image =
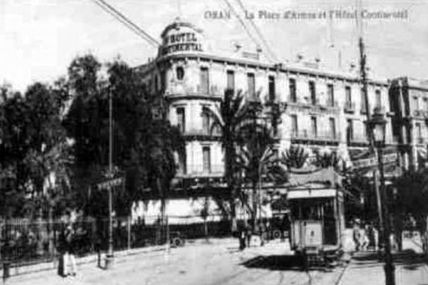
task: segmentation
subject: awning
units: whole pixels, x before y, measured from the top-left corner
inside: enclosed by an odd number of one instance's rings
[[[290,173],[289,178],[289,183],[288,181],[289,186],[293,186],[302,185],[310,183],[327,183],[332,186],[337,184],[341,184],[341,176],[336,173],[332,167],[328,168],[323,168],[313,172],[309,173]]]
[[[298,190],[288,191],[287,199],[291,200],[294,199],[301,199],[322,198],[331,198],[336,197],[337,191],[336,189],[302,189]]]

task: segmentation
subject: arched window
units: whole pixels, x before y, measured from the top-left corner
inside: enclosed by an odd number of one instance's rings
[[[184,70],[182,66],[178,66],[176,69],[176,76],[178,80],[182,80],[184,77]]]

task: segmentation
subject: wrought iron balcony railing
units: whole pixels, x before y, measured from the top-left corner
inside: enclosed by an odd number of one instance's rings
[[[185,137],[192,137],[201,139],[208,138],[219,138],[221,137],[221,133],[215,129],[211,131],[212,130],[202,129],[190,129],[188,130],[183,130],[185,131],[181,134]]]
[[[315,132],[317,133],[311,132],[306,131],[308,130],[304,130],[302,131],[292,131],[291,134],[291,139],[298,140],[302,140],[321,141],[325,141],[338,142],[340,137],[340,133],[336,132],[337,133],[329,132]]]
[[[221,99],[224,93],[224,89],[223,91],[216,85],[207,86],[207,88],[202,88],[201,85],[191,86],[185,85],[181,83],[172,83],[166,91],[165,94],[166,98],[172,99],[179,98],[184,96],[201,97],[206,98]]]
[[[176,176],[180,178],[187,178],[208,177],[220,177],[224,176],[224,165],[222,164],[187,164],[186,167],[185,172],[183,169],[179,169],[177,172]]]
[[[355,107],[355,103],[351,102],[345,102],[344,108],[344,112],[349,113],[354,113],[356,108]]]

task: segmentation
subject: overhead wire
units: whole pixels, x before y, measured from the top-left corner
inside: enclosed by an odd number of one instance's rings
[[[134,23],[128,18],[115,8],[103,0],[91,0],[106,12],[113,16],[114,18],[123,24],[154,47],[157,47],[161,44],[141,28]]]
[[[263,34],[258,27],[250,17],[248,20],[248,21],[256,32],[259,37],[261,41],[264,45],[271,58],[275,61],[278,61],[278,58],[274,52],[273,52],[265,38]],[[236,0],[244,13],[245,13],[246,9],[241,0]]]
[[[254,44],[255,42],[256,46],[260,46],[260,45],[257,39],[256,39],[248,28],[246,24],[242,19],[234,8],[230,3],[228,0],[223,0],[238,20],[241,25],[244,29],[247,34],[253,42]],[[272,61],[273,61],[271,57],[269,60]]]

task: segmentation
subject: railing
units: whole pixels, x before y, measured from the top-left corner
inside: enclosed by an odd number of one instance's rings
[[[211,131],[210,130],[202,129],[192,129],[188,130],[185,130],[183,134],[183,136],[188,137],[196,137],[200,138],[204,137],[209,138],[207,137],[213,138],[217,138],[221,137],[221,133],[215,129]]]
[[[290,101],[286,103],[288,106],[297,108],[306,109],[316,110],[320,112],[327,112],[331,111],[338,112],[339,110],[337,101],[330,102],[326,102],[326,104],[321,104],[321,102],[319,98],[314,101],[310,98],[305,97],[305,100],[299,100],[294,102]]]
[[[338,106],[338,102],[337,101],[333,101],[329,99],[329,100],[326,101],[326,107],[333,107],[333,108]]]
[[[413,116],[415,117],[424,118],[428,118],[428,111],[422,110],[414,110],[413,112]]]
[[[166,95],[168,98],[172,98],[184,96],[197,96],[213,98],[220,99],[222,98],[224,91],[220,90],[221,88],[220,89],[217,85],[213,85],[209,86],[206,90],[199,85],[193,86],[184,85],[183,83],[172,83],[170,87],[166,90]]]
[[[295,131],[291,133],[291,137],[292,139],[301,140],[324,141],[333,141],[335,142],[339,140],[340,135],[339,133],[325,132],[318,132],[315,134],[306,130],[305,130],[297,132]]]
[[[59,258],[62,251],[62,234],[65,228],[65,224],[59,220],[49,222],[45,220],[41,221],[32,221],[25,219],[15,219],[14,221],[0,222],[0,229],[1,237],[0,242],[1,250],[0,263],[8,261],[14,266],[21,266],[52,261]],[[166,222],[162,223],[161,216],[145,216],[132,221],[130,217],[113,217],[113,247],[115,251],[162,244],[166,243]],[[190,217],[166,217],[165,221],[168,221],[170,235],[172,239],[177,232],[187,238],[202,238],[207,234],[212,237],[229,235],[230,231],[229,221],[224,221],[219,215],[208,215],[206,228],[203,217],[198,213]],[[77,256],[83,256],[108,250],[108,219],[85,218],[79,219],[73,225],[76,234],[72,240]]]
[[[427,141],[425,138],[421,137],[416,137],[415,140],[416,144],[425,144]]]
[[[345,112],[350,113],[354,113],[355,111],[355,103],[351,102],[345,102],[344,109]]]
[[[360,143],[367,144],[368,142],[367,136],[363,134],[352,134],[352,136],[350,136],[347,138],[347,142],[350,143]]]
[[[212,164],[208,166],[203,167],[205,166],[202,164],[187,164],[186,167],[186,173],[177,173],[177,177],[181,178],[196,177],[220,177],[224,176],[224,165],[222,164]]]

